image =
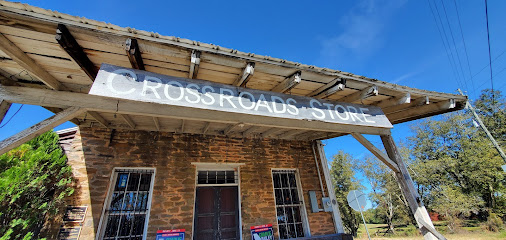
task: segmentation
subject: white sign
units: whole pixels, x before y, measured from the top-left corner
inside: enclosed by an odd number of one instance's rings
[[[349,192],[347,196],[347,200],[350,207],[356,211],[364,211],[367,203],[366,199],[366,195],[360,191],[356,190],[353,190]]]
[[[306,97],[296,96],[244,88],[198,80],[174,77],[138,70],[124,68],[107,64],[103,64],[93,84],[89,94],[147,102],[221,111],[273,117],[305,120],[388,128],[393,127],[380,108],[372,106],[337,102]]]

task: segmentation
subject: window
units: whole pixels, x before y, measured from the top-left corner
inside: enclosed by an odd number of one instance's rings
[[[208,170],[204,171],[198,171],[198,183],[199,185],[206,184],[235,184],[237,179],[237,176],[236,171],[232,170],[224,171],[211,171]]]
[[[149,215],[150,202],[152,190],[154,174],[154,169],[115,169],[113,174],[113,185],[110,186],[109,195],[102,218],[102,224],[101,239],[123,239],[140,240],[144,239],[145,232]]]
[[[304,237],[306,231],[307,233],[305,222],[305,210],[299,190],[296,170],[273,170],[272,174],[274,186],[274,191],[278,226],[280,239],[287,239],[291,238]]]

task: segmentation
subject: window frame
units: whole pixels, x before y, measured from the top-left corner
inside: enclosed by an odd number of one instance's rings
[[[152,170],[153,172],[151,178],[147,207],[146,216],[144,226],[143,235],[142,239],[146,240],[147,236],[147,230],[149,225],[149,221],[153,194],[154,184],[156,172],[156,168],[150,167],[113,167],[109,182],[109,186],[108,188],[106,197],[102,207],[102,210],[98,227],[98,231],[96,233],[95,239],[98,240],[103,239],[103,235],[105,234],[105,226],[106,224],[104,219],[106,210],[110,204],[111,198],[113,194],[115,185],[118,175],[118,170]]]
[[[273,194],[274,204],[274,210],[276,214],[276,219],[275,223],[277,227],[278,238],[281,239],[280,234],[280,228],[278,222],[278,218],[277,209],[278,205],[276,203],[275,187],[274,182],[274,177],[273,175],[274,171],[294,171],[295,175],[295,178],[297,182],[297,188],[298,196],[301,202],[301,207],[300,205],[301,212],[300,212],[302,223],[303,228],[305,236],[302,237],[311,237],[310,225],[309,224],[307,211],[303,193],[302,184],[300,178],[299,168],[271,168],[272,193]]]

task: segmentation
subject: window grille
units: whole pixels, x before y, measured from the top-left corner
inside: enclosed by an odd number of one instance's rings
[[[103,231],[103,239],[115,239],[142,240],[147,219],[147,215],[149,208],[148,203],[151,192],[152,180],[154,170],[149,170],[131,169],[125,170],[115,170],[114,184],[111,189],[110,198],[104,213],[105,228]]]
[[[198,171],[198,181],[197,181],[199,185],[204,184],[234,184],[238,182],[237,179],[237,172],[232,170],[220,171],[204,170],[206,171]]]
[[[273,176],[275,199],[277,215],[277,219],[279,230],[280,239],[287,239],[300,237],[304,237],[303,219],[300,212],[303,210],[303,203],[300,198],[300,194],[298,189],[298,185],[295,170],[276,170],[272,172]]]

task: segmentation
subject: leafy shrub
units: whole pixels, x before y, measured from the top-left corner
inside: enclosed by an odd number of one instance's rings
[[[71,182],[71,169],[66,162],[66,157],[58,144],[58,135],[51,131],[41,135],[26,143],[0,156],[0,240],[13,239],[37,239],[47,219],[52,219],[57,215],[65,197],[69,196],[73,193],[73,189],[68,187]]]
[[[504,226],[504,224],[501,218],[496,215],[498,214],[492,213],[491,213],[488,218],[486,222],[484,224],[484,228],[489,231],[496,232],[500,231]]]

